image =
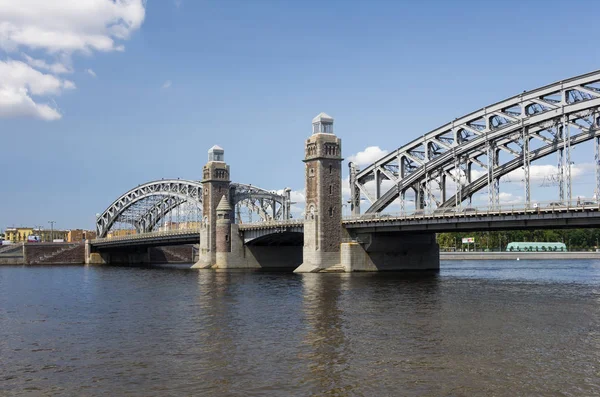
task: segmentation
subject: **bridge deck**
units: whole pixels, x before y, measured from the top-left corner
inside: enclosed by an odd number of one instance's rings
[[[409,215],[367,214],[360,217],[343,219],[345,229],[358,229],[362,232],[436,232],[526,229],[591,227],[600,227],[600,208],[598,204],[582,206],[543,208],[516,208],[496,210],[479,210],[475,209],[464,212],[457,212],[434,214],[413,214]]]
[[[175,230],[160,232],[151,232],[118,237],[100,238],[91,240],[90,244],[95,247],[99,248],[120,247],[132,247],[155,246],[167,245],[188,244],[194,244],[199,243],[199,230],[195,229],[184,229],[182,230]]]
[[[407,215],[383,214],[364,214],[359,217],[351,217],[343,219],[342,224],[346,229],[356,232],[429,232],[480,231],[526,229],[600,227],[600,204],[571,206],[530,208],[504,208],[493,210],[468,208],[457,212],[446,210],[441,213],[415,213]],[[186,229],[161,232],[154,232],[118,237],[91,240],[91,245],[98,248],[152,246],[199,243],[199,229]],[[273,234],[292,233],[302,233],[304,223],[302,219],[292,219],[292,220],[264,222],[249,224],[239,224],[239,230],[244,233],[245,243]]]

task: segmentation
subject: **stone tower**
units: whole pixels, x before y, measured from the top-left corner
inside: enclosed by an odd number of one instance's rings
[[[333,118],[324,113],[320,113],[312,121],[313,134],[305,143],[305,179],[306,201],[304,231],[303,263],[295,272],[315,272],[340,263],[341,225],[342,203],[341,180],[341,139],[335,136],[333,130]]]
[[[194,267],[199,268],[205,268],[210,267],[216,264],[217,240],[216,236],[217,224],[217,206],[224,195],[229,201],[230,175],[230,170],[224,159],[224,150],[215,144],[208,152],[208,161],[203,168],[203,178],[201,182],[203,190],[203,219],[200,236],[200,245],[199,260]]]
[[[217,267],[222,268],[228,267],[229,258],[229,254],[231,251],[231,237],[232,208],[229,202],[227,195],[223,195],[216,209],[216,263]]]

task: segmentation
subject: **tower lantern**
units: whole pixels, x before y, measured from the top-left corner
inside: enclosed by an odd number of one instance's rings
[[[322,133],[333,134],[333,118],[322,111],[320,114],[315,117],[312,121],[313,129],[313,134]]]
[[[212,146],[208,151],[208,161],[211,162],[213,161],[224,162],[224,149],[217,145]]]

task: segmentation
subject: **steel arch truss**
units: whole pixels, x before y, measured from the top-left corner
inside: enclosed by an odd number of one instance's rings
[[[476,192],[487,186],[490,207],[499,204],[499,178],[520,167],[524,169],[525,198],[529,203],[529,162],[558,151],[558,180],[560,200],[568,199],[571,195],[570,176],[570,147],[596,137],[596,155],[600,160],[600,142],[598,136],[600,100],[600,70],[526,92],[489,106],[445,124],[387,155],[359,172],[352,163],[350,173],[351,205],[354,215],[360,214],[360,197],[365,197],[371,204],[366,213],[381,212],[398,198],[403,211],[405,192],[414,190],[416,209],[459,206]],[[480,168],[484,175],[475,179],[471,170],[473,166]],[[457,186],[450,198],[446,185],[448,181]],[[600,170],[597,170],[598,185],[596,189],[600,192]],[[536,148],[531,148],[534,140]]]
[[[202,182],[185,180],[161,180],[147,183],[130,190],[113,202],[102,214],[97,217],[96,224],[98,238],[106,237],[109,231],[118,223],[125,223],[134,226],[137,233],[150,232],[169,214],[176,210],[187,206],[200,212],[202,207]],[[259,216],[260,221],[287,219],[290,213],[290,202],[289,189],[285,190],[283,195],[248,185],[231,183],[231,196],[232,203],[236,208],[245,207]]]
[[[158,221],[170,211],[185,202],[195,203],[197,207],[201,209],[202,197],[202,188],[199,182],[183,180],[162,180],[146,183],[138,186],[125,193],[112,203],[96,220],[97,234],[99,238],[106,237],[107,233],[116,222],[130,223],[134,225],[138,233],[150,231]]]
[[[236,183],[232,183],[231,186],[234,207],[236,211],[236,220],[241,224],[241,209],[244,207],[250,210],[251,213],[257,213],[262,221],[289,219],[291,202],[290,197],[290,189],[284,189],[283,194],[279,194],[274,191],[269,191],[250,185]]]

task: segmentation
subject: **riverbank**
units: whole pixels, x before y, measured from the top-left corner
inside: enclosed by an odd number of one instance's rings
[[[457,260],[553,260],[592,259],[600,259],[600,252],[440,252],[440,261]],[[22,255],[0,255],[0,265],[21,265],[25,264]],[[191,261],[182,259],[185,259],[168,256],[153,258],[153,263],[187,263]],[[48,264],[59,265],[67,263],[67,262],[59,261],[50,261],[38,263],[48,265]],[[68,263],[73,264],[84,264],[82,260],[69,261]]]
[[[582,259],[600,259],[600,252],[440,252],[440,260],[518,260],[559,260]]]
[[[5,265],[85,265],[85,250],[83,244],[63,243],[34,243],[32,244],[21,244],[6,252],[0,253],[0,266]],[[149,252],[149,261],[153,264],[169,264],[194,263],[193,256],[194,252],[191,245],[181,245],[183,246],[165,247],[159,247],[151,248]]]
[[[22,265],[24,264],[23,257],[21,256],[16,256],[12,257],[6,256],[0,256],[0,266],[3,265]]]

